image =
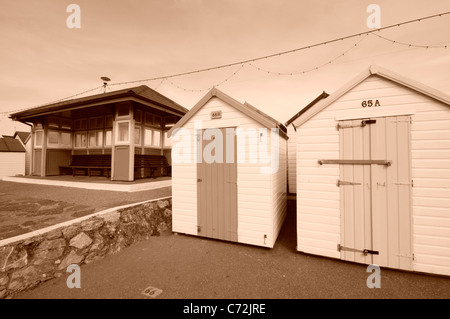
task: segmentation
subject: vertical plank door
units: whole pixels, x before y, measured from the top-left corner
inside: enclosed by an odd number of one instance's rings
[[[206,129],[198,133],[202,141],[201,145],[202,155],[204,154],[205,149],[210,143],[214,143],[218,147],[218,143],[222,143],[223,154],[215,146],[211,151],[211,145],[208,149],[216,160],[208,164],[203,155],[201,163],[197,163],[197,178],[198,224],[198,235],[205,237],[237,242],[237,153],[235,128],[221,128],[217,130],[222,134],[213,135],[211,140],[204,138]]]
[[[340,136],[340,153],[343,160],[389,160],[391,165],[365,164],[340,164],[341,212],[341,241],[340,245],[344,247],[341,253],[341,259],[368,264],[372,263],[391,268],[412,270],[412,262],[411,178],[410,155],[410,116],[394,116],[392,117],[370,119],[371,124],[361,125],[362,120],[351,120],[339,122]],[[363,254],[364,249],[378,252],[378,254]]]

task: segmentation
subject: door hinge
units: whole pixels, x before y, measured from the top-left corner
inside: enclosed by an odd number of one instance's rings
[[[198,233],[201,232],[201,226],[197,225],[197,229]]]
[[[399,183],[394,183],[392,184],[399,185],[407,185],[407,186],[411,185],[412,187],[412,183],[407,183],[397,182]]]
[[[202,179],[198,178],[200,179],[197,179],[197,182],[202,182]]]
[[[348,185],[361,185],[361,183],[352,182],[346,181],[337,180],[337,184],[336,182],[337,187]]]
[[[367,254],[378,255],[379,255],[379,251],[372,250],[368,249],[365,249],[361,250],[347,247],[341,246],[339,243],[337,246],[337,249],[339,252],[342,251],[359,252],[362,253],[366,256]]]

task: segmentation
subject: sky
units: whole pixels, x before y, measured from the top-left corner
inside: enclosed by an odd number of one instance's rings
[[[450,15],[408,24],[377,32],[381,36],[398,42],[393,43],[372,35],[356,37],[255,62],[196,74],[124,85],[117,83],[162,77],[237,62],[307,46],[371,30],[367,24],[367,18],[373,13],[366,10],[371,3],[380,7],[381,27],[450,11],[450,1],[445,0],[219,0],[50,0],[0,0],[0,134],[11,135],[17,130],[29,130],[28,126],[9,120],[7,113],[48,103],[102,86],[102,75],[111,78],[108,91],[145,84],[190,110],[213,85],[240,102],[247,102],[283,123],[299,111],[322,92],[332,93],[374,63],[450,95]],[[68,28],[66,21],[73,12],[66,12],[69,4],[77,4],[80,9],[80,28]],[[417,48],[397,43],[434,46],[449,45],[449,48]],[[102,93],[103,89],[95,89],[88,94]]]

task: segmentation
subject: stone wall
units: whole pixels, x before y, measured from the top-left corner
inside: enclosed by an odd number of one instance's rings
[[[60,227],[54,225],[50,230],[0,246],[0,299],[8,297],[30,288],[34,287],[45,281],[65,274],[68,266],[72,264],[88,264],[109,254],[115,253],[136,242],[171,231],[172,211],[172,201],[170,197],[158,200],[96,214],[92,217],[67,223]]]

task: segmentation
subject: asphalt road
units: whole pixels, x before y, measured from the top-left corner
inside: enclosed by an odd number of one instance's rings
[[[81,288],[67,288],[66,279],[70,274],[46,282],[34,289],[20,294],[15,298],[131,298],[151,298],[142,294],[147,287],[154,287],[163,291],[156,299],[172,298],[177,299],[223,298],[228,299],[242,298],[259,299],[336,298],[450,298],[450,278],[385,269],[381,269],[381,288],[368,288],[366,282],[368,277],[367,266],[296,252],[295,225],[295,215],[291,210],[274,248],[269,249],[184,235],[167,234],[160,237],[153,237],[146,241],[138,243],[116,254],[90,264],[81,266]]]

